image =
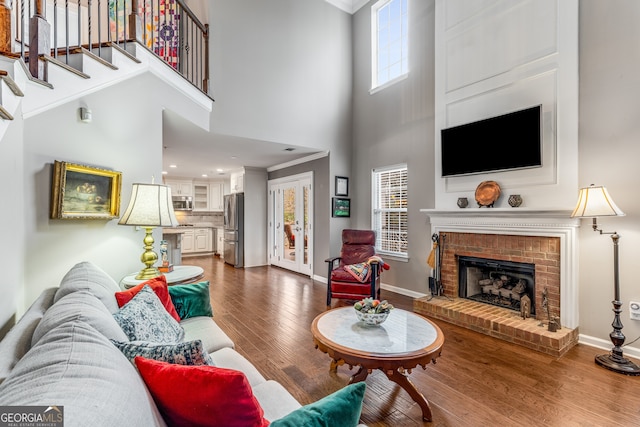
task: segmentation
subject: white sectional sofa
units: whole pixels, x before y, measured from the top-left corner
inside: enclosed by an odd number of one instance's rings
[[[0,405],[53,405],[64,406],[64,426],[106,426],[167,426],[145,383],[134,365],[111,341],[128,341],[127,337],[112,315],[119,310],[114,294],[120,290],[116,282],[95,265],[85,262],[72,267],[58,287],[46,289],[0,343]],[[248,360],[234,350],[234,344],[211,317],[200,316],[182,320],[180,324],[185,332],[184,340],[200,339],[217,367],[235,369],[244,373],[258,402],[264,411],[264,418],[269,421],[276,420],[300,408],[300,403],[279,383],[265,378]],[[194,393],[198,390],[176,390],[176,393]]]

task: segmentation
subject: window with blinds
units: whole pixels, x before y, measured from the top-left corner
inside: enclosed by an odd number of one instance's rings
[[[406,165],[398,165],[393,167],[374,169],[372,173],[372,227],[376,232],[376,249],[381,254],[389,254],[403,257],[407,257],[408,214],[408,199],[407,194],[408,174]]]

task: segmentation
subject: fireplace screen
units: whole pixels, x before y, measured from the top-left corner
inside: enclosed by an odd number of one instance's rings
[[[531,315],[535,314],[535,264],[459,256],[458,260],[459,274],[459,296],[476,301],[520,311],[522,301],[525,296],[530,300],[529,304]]]

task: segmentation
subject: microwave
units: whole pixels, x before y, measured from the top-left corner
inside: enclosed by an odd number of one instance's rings
[[[172,202],[174,211],[175,210],[185,210],[189,211],[193,209],[193,200],[191,196],[172,196]]]

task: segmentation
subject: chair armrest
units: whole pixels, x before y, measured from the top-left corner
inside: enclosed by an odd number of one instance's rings
[[[332,257],[325,259],[325,262],[332,263],[333,263],[337,260],[341,259],[342,257],[340,256],[336,256],[338,257]]]
[[[329,263],[328,264],[328,273],[330,276],[332,269],[333,271],[336,267],[335,266],[335,261],[340,260],[343,258],[340,256],[336,256],[338,257],[332,257],[325,259],[325,262]],[[329,280],[331,279],[329,278],[328,278]]]

